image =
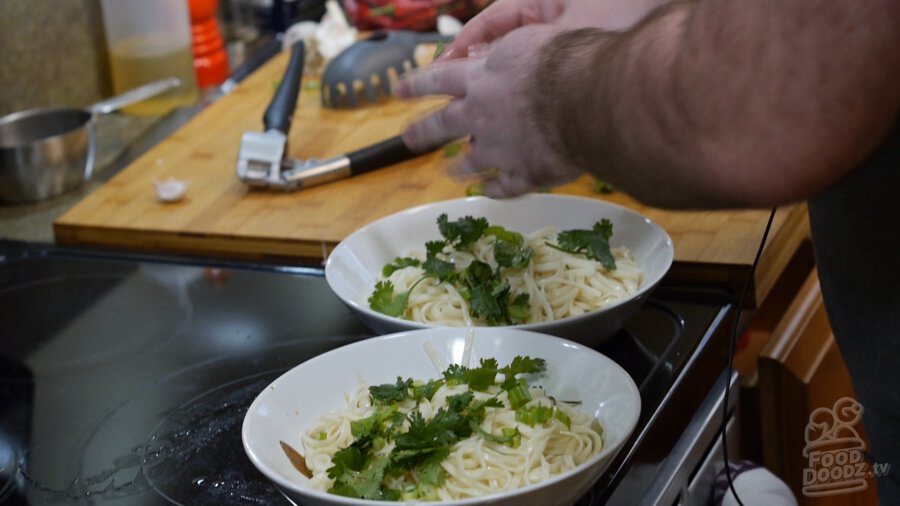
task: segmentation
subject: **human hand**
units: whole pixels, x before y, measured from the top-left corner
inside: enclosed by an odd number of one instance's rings
[[[497,0],[467,22],[451,43],[447,44],[441,54],[437,57],[436,62],[468,57],[470,48],[476,47],[492,43],[509,32],[523,26],[531,24],[552,22],[562,15],[565,5],[570,0]]]
[[[471,48],[489,44],[518,28],[532,24],[558,23],[563,27],[570,29],[593,27],[611,31],[621,30],[630,27],[654,8],[666,2],[666,0],[498,0],[467,22],[451,43],[448,43],[435,61],[443,61],[467,57]]]
[[[534,24],[511,32],[493,45],[485,56],[443,61],[418,70],[402,79],[395,91],[399,97],[416,97],[435,94],[444,94],[454,97],[448,106],[411,125],[403,134],[404,142],[414,151],[441,144],[469,135],[471,148],[451,169],[456,175],[482,178],[485,194],[491,197],[509,197],[565,183],[579,176],[581,171],[570,162],[543,135],[535,118],[534,105],[528,97],[541,85],[538,53],[546,42],[559,32],[559,28],[549,25]]]

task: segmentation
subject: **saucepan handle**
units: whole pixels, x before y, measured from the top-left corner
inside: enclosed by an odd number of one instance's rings
[[[100,102],[95,103],[88,108],[91,114],[104,114],[112,112],[129,105],[142,101],[179,86],[181,83],[180,79],[174,77],[170,77],[151,82]]]

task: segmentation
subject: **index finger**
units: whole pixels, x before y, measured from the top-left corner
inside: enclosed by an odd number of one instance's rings
[[[453,60],[434,64],[420,68],[403,76],[398,83],[395,90],[395,94],[400,97],[407,98],[420,97],[430,95],[450,95],[454,97],[464,97],[467,91],[470,71],[477,62],[466,60]]]
[[[444,61],[453,58],[464,58],[468,56],[468,48],[473,45],[492,42],[506,33],[520,26],[520,18],[517,11],[507,8],[502,8],[502,4],[494,4],[474,17],[464,25],[462,29],[447,46],[442,54],[438,56],[437,61]],[[491,10],[492,6],[500,6],[501,8]]]

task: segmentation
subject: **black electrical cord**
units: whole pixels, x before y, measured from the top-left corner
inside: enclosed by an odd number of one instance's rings
[[[738,330],[740,319],[740,312],[752,281],[760,258],[769,234],[777,208],[773,208],[770,214],[757,251],[749,272],[744,282],[736,307],[733,327],[731,335],[726,371],[722,418],[720,429],[725,473],[729,488],[739,506],[744,506],[735,489],[728,456],[727,428],[729,405],[730,382],[733,372],[733,365],[738,337]]]

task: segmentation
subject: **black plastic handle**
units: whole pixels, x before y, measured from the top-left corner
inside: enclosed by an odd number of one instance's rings
[[[305,55],[305,49],[302,41],[298,41],[293,45],[289,63],[273,98],[265,112],[263,119],[266,130],[275,129],[287,135],[289,131],[299,92],[304,69]]]
[[[412,151],[406,146],[401,137],[399,135],[370,146],[351,152],[346,155],[350,161],[351,175],[357,175],[414,158],[423,154],[424,152],[416,153]]]

